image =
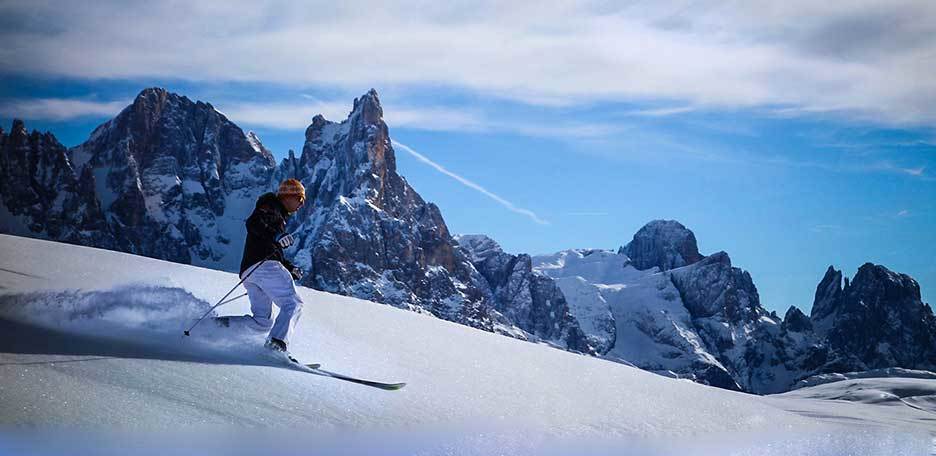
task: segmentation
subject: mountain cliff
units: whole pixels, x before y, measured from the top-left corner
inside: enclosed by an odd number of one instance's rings
[[[238,269],[246,219],[258,196],[289,176],[300,179],[307,188],[307,204],[291,219],[289,228],[298,242],[289,252],[306,272],[301,284],[317,289],[380,302],[486,330],[626,363],[669,376],[686,378],[719,387],[758,393],[782,392],[808,376],[895,367],[936,370],[936,319],[930,306],[921,301],[919,285],[910,277],[867,262],[850,281],[831,265],[818,285],[810,317],[792,306],[783,319],[763,307],[751,274],[735,266],[726,252],[701,255],[694,233],[676,220],[654,220],[639,229],[619,250],[576,249],[540,256],[505,253],[493,239],[482,235],[452,236],[437,206],[424,200],[397,171],[395,153],[377,94],[373,89],[355,100],[347,118],[337,123],[316,115],[306,130],[301,154],[291,152],[278,164],[256,134],[242,130],[212,106],[159,88],[144,89],[128,107],[93,131],[88,141],[68,150],[50,133],[28,132],[23,122],[15,120],[10,131],[0,131],[0,232],[105,248],[231,271]]]

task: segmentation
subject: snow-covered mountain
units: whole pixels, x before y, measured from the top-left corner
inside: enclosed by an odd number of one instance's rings
[[[272,156],[209,103],[197,102],[159,88],[142,90],[132,103],[113,119],[98,127],[87,141],[69,152],[76,167],[89,167],[95,178],[97,196],[105,210],[106,218],[120,250],[173,261],[232,269],[238,265],[243,244],[242,225],[244,211],[251,207],[250,202],[269,186],[274,161]]]
[[[0,136],[3,145],[0,172],[5,178],[1,189],[5,212],[3,231],[12,233],[114,249],[180,262],[234,270],[239,264],[243,241],[243,220],[258,195],[269,188],[275,162],[256,137],[245,133],[208,103],[196,102],[158,87],[144,90],[114,118],[97,127],[87,141],[67,151],[48,133],[27,135],[23,122],[15,121],[10,135]]]
[[[895,367],[936,371],[936,318],[930,305],[922,302],[919,284],[910,276],[892,271],[881,265],[866,263],[860,267],[850,282],[848,278],[843,279],[841,272],[830,265],[817,288],[808,326],[804,325],[799,332],[803,337],[815,340],[818,345],[811,354],[810,362],[817,364],[816,373],[837,372],[841,373]]]
[[[552,255],[534,257],[536,269],[555,278],[566,296],[573,314],[582,320],[595,322],[582,328],[591,328],[596,332],[586,334],[591,338],[606,341],[607,350],[602,353],[605,358],[634,365],[641,368],[669,376],[691,379],[703,383],[728,389],[741,390],[740,382],[731,373],[693,318],[672,278],[672,272],[693,273],[679,268],[663,273],[657,267],[644,271],[636,269],[626,255],[604,250],[569,250]]]
[[[278,182],[287,177],[299,178],[307,188],[308,202],[292,220],[290,227],[298,241],[295,263],[307,270],[303,283],[314,288],[362,298],[430,314],[470,326],[584,352],[592,351],[577,325],[563,310],[563,298],[549,278],[527,274],[530,283],[522,286],[537,304],[529,309],[524,299],[504,299],[509,290],[487,282],[449,233],[438,207],[424,200],[396,171],[395,155],[377,94],[372,90],[355,100],[348,118],[337,124],[317,115],[308,128],[300,157],[291,152],[279,165],[254,132],[245,132],[209,104],[156,88],[144,89],[129,106],[94,131],[86,142],[67,151],[51,134],[27,133],[22,122],[16,121],[9,135],[0,130],[0,194],[2,200],[0,232],[17,234],[118,250],[183,263],[237,271],[244,238],[243,222],[261,193],[275,189]]]
[[[755,396],[654,375],[632,367],[524,342],[383,305],[300,287],[305,309],[291,346],[295,355],[340,373],[409,383],[403,390],[388,392],[288,369],[263,354],[263,336],[205,323],[183,338],[180,332],[238,281],[235,274],[110,251],[0,234],[0,422],[7,428],[2,447],[18,454],[56,454],[65,453],[126,454],[126,449],[153,454],[305,454],[313,447],[316,454],[515,454],[685,454],[830,455],[927,454],[933,451],[933,380],[857,379],[847,390],[866,384],[868,392],[844,403],[828,385],[797,390],[795,395]],[[219,309],[227,315],[249,311],[243,298]],[[879,403],[869,396],[873,389],[903,398]]]
[[[291,177],[301,180],[307,189],[307,204],[294,216],[290,226],[300,248],[294,262],[308,272],[302,283],[318,289],[362,298],[429,313],[445,319],[488,330],[498,329],[510,333],[513,325],[498,318],[491,306],[491,294],[484,280],[452,238],[437,206],[424,200],[396,171],[395,155],[377,93],[372,90],[356,100],[348,118],[339,123],[329,121],[320,115],[316,116],[306,131],[305,143],[299,158],[291,154],[279,167],[277,179]]]
[[[760,304],[758,293],[749,273],[733,266],[727,252],[718,252],[708,256],[699,255],[693,233],[676,221],[654,221],[641,228],[630,243],[616,252],[601,250],[568,250],[555,254],[534,257],[534,269],[555,278],[566,297],[572,314],[580,321],[588,339],[608,342],[602,356],[670,376],[688,378],[711,385],[763,394],[790,390],[798,380],[817,374],[889,367],[933,369],[936,331],[932,310],[920,301],[919,286],[906,275],[892,273],[882,266],[867,264],[860,269],[852,285],[841,288],[841,275],[831,268],[819,285],[811,319],[793,306],[782,320]]]
[[[591,354],[595,352],[595,341],[587,339],[578,320],[570,312],[564,295],[553,279],[532,269],[532,259],[528,254],[512,255],[504,252],[494,240],[484,235],[461,235],[454,238],[467,253],[472,263],[485,279],[493,295],[494,308],[502,315],[525,332],[519,338],[526,338],[528,334],[540,340],[561,342],[563,348]]]
[[[632,260],[634,267],[640,270],[645,270],[656,267],[663,271],[695,263],[704,257],[699,253],[694,233],[675,220],[657,220],[643,226],[633,237],[629,243],[618,250],[618,254],[625,254]]]
[[[244,235],[243,223],[258,196],[289,176],[304,181],[309,201],[289,223],[298,241],[294,261],[306,270],[303,285],[421,312],[477,328],[631,364],[659,373],[731,389],[760,393],[786,391],[802,378],[818,374],[884,368],[936,369],[936,320],[930,307],[920,301],[919,287],[912,278],[873,264],[862,266],[851,285],[831,266],[818,288],[811,316],[791,306],[784,319],[763,309],[751,275],[733,266],[727,252],[701,255],[693,232],[676,221],[656,220],[645,225],[619,251],[571,250],[539,257],[504,252],[493,239],[478,235],[453,238],[438,207],[422,198],[396,170],[395,154],[377,94],[373,89],[355,100],[347,118],[337,123],[316,115],[306,131],[301,155],[291,152],[279,165],[254,132],[245,132],[209,104],[157,88],[144,89],[128,107],[96,129],[86,142],[67,151],[51,133],[30,132],[17,120],[9,133],[0,131],[0,232],[112,249],[228,271],[238,269]]]
[[[9,134],[0,129],[0,232],[28,236],[44,237],[74,243],[111,248],[115,246],[114,236],[104,217],[104,213],[95,194],[95,181],[91,169],[74,167],[65,147],[50,133],[41,134],[36,131],[28,133],[23,122],[15,119]]]

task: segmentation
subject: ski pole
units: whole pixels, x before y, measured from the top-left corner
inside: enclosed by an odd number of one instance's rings
[[[275,248],[270,254],[254,266],[230,291],[221,298],[218,303],[213,306],[187,330],[183,331],[185,336],[190,336],[190,331],[209,315],[213,311],[218,307],[222,305],[243,297],[244,295],[239,296],[230,300],[226,301],[225,300],[229,295],[235,291],[237,287],[241,285],[263,262],[269,260],[276,252]]]
[[[234,301],[241,298],[248,295],[246,294],[248,293],[244,293],[235,297],[222,302],[220,305],[224,305]]]

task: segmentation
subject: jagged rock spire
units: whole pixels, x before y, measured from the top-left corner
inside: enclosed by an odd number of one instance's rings
[[[835,312],[837,304],[843,296],[842,277],[842,272],[830,265],[827,269],[816,289],[815,296],[811,312],[811,320],[822,320],[830,316]]]
[[[77,164],[91,167],[95,176],[97,195],[116,236],[117,247],[121,250],[180,262],[236,269],[240,252],[236,247],[243,243],[239,216],[225,217],[232,196],[254,197],[268,188],[275,161],[255,134],[246,134],[209,103],[193,100],[158,87],[151,87],[141,91],[130,105],[94,131],[88,141],[70,151]]]
[[[657,267],[663,270],[667,270],[689,265],[701,260],[703,256],[699,253],[694,233],[676,220],[654,220],[643,226],[633,237],[632,241],[620,249],[619,253],[625,253],[632,260],[632,264],[638,269],[642,270]]]

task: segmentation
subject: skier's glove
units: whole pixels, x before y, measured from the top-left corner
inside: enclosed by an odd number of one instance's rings
[[[302,270],[297,267],[293,267],[290,271],[290,273],[294,279],[295,280],[299,280],[302,278],[303,274]]]
[[[291,235],[287,233],[282,235],[276,239],[276,243],[282,248],[286,248],[290,246],[294,243],[294,239]]]

